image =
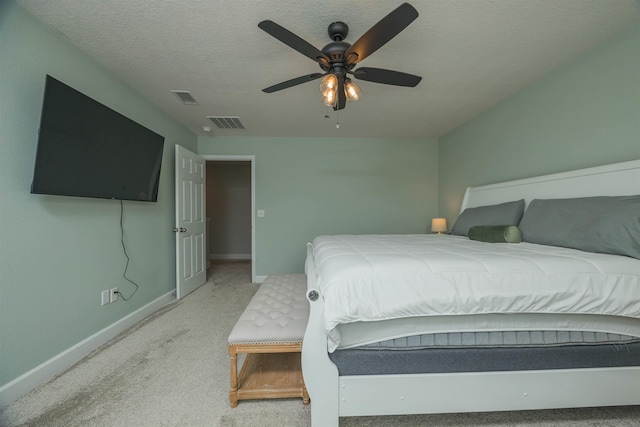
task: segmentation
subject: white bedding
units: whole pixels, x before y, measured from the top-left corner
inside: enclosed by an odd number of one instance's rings
[[[363,321],[376,321],[421,316],[438,316],[507,313],[548,313],[606,315],[640,318],[640,260],[620,256],[589,253],[571,249],[523,243],[517,244],[492,244],[473,241],[465,237],[438,235],[342,235],[316,237],[311,244],[319,287],[325,301],[324,324],[329,340],[329,351],[334,351],[340,344],[340,333],[335,329],[337,325]]]

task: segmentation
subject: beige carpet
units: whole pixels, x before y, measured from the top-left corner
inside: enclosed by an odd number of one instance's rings
[[[302,405],[300,399],[257,401],[241,401],[237,409],[230,409],[228,402],[229,371],[226,339],[237,319],[257,288],[250,283],[250,263],[241,262],[214,265],[207,284],[182,300],[166,307],[101,348],[66,372],[5,408],[0,414],[0,426],[205,426],[224,427],[257,426],[310,426],[310,408]],[[470,414],[341,418],[341,426],[561,426],[565,427],[588,426],[640,426],[640,407],[632,407]]]

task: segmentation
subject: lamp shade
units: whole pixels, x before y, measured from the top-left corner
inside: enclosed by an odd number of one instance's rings
[[[438,233],[447,232],[447,225],[446,218],[433,218],[431,224],[431,231],[434,232]]]
[[[359,98],[361,94],[361,88],[354,82],[350,80],[352,79],[346,79],[345,84],[345,93],[348,101],[357,101]]]
[[[338,85],[338,81],[337,77],[333,74],[329,74],[322,79],[319,89],[321,93],[323,98],[323,102],[328,106],[334,106],[336,102],[337,96]]]

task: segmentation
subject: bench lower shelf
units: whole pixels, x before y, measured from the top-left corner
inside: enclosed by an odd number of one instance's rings
[[[232,407],[236,407],[239,400],[283,398],[302,398],[304,404],[309,404],[309,397],[303,380],[301,366],[301,352],[288,352],[286,353],[248,353],[245,359],[236,381],[234,381],[235,372],[234,365],[238,362],[232,354],[231,361],[231,388],[229,398]]]

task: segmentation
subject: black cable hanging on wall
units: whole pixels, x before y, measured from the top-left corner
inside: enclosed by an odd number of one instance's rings
[[[121,296],[124,301],[128,301],[139,289],[139,285],[130,279],[126,276],[130,260],[130,258],[127,252],[124,240],[124,232],[123,221],[124,211],[123,202],[124,201],[120,200],[120,221],[121,239],[121,243],[126,260],[126,262],[122,277],[135,286],[135,289],[128,298],[125,298],[123,294],[119,291],[116,292],[121,295]]]

